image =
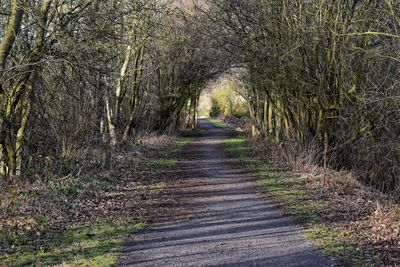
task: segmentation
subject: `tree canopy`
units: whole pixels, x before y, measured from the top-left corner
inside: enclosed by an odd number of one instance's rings
[[[100,145],[112,148],[144,131],[172,132],[181,127],[196,127],[198,102],[201,92],[210,80],[233,70],[249,106],[254,136],[266,138],[284,146],[296,147],[301,150],[313,142],[318,147],[314,163],[337,168],[356,169],[367,182],[383,190],[398,189],[400,185],[400,109],[399,67],[400,63],[400,2],[396,0],[341,0],[337,1],[271,0],[234,1],[230,0],[177,1],[159,0],[107,1],[89,0],[10,0],[1,2],[0,86],[0,173],[9,180],[22,175],[26,177],[49,159],[71,161],[78,148]]]

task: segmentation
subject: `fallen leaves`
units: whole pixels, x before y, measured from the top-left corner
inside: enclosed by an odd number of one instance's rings
[[[34,179],[30,182],[26,180],[12,186],[0,187],[0,258],[6,254],[20,253],[24,250],[46,249],[47,245],[51,244],[51,237],[64,232],[67,226],[79,222],[88,223],[100,220],[112,221],[118,218],[133,218],[138,221],[152,221],[160,214],[172,214],[171,205],[162,203],[174,203],[171,197],[163,194],[164,190],[176,180],[177,173],[175,169],[176,157],[176,137],[151,136],[138,144],[128,143],[114,151],[111,160],[110,169],[99,168],[98,160],[91,158],[95,154],[88,154],[87,160],[80,160],[80,171],[72,175],[61,174],[57,177],[42,179]],[[147,164],[151,161],[170,162],[172,164]]]
[[[388,243],[392,243],[399,247],[399,254],[400,252],[400,207],[393,207],[384,206],[378,203],[376,209],[370,217],[369,222],[372,232],[371,239],[375,243],[381,243],[383,242]]]
[[[278,172],[283,174],[279,181],[279,190],[285,193],[302,191],[306,194],[306,198],[298,198],[289,205],[289,213],[293,212],[297,216],[302,216],[302,213],[308,213],[309,219],[305,222],[312,229],[318,227],[324,230],[314,232],[316,240],[322,241],[324,247],[331,251],[348,265],[400,266],[400,205],[394,201],[389,196],[362,184],[352,173],[344,171],[336,171],[331,169],[323,168],[304,162],[296,162],[301,165],[291,164],[290,166],[297,174],[290,173],[284,174],[285,164]],[[254,147],[252,154],[246,155],[256,158],[263,158],[266,163],[275,158],[279,159],[277,166],[282,167],[282,151],[272,151],[270,147],[260,146],[258,142]],[[321,232],[325,234],[327,238],[321,238]],[[286,175],[296,179],[286,179]],[[317,203],[321,205],[314,205],[309,203]],[[287,169],[290,164],[286,164]],[[289,182],[284,184],[284,180]]]

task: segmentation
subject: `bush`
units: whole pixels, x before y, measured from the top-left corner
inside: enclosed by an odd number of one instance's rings
[[[221,86],[217,87],[212,91],[211,96],[211,104],[210,117],[230,117],[228,116],[241,117],[248,115],[248,110],[246,104],[246,100],[235,90],[235,86],[234,82],[230,81]]]

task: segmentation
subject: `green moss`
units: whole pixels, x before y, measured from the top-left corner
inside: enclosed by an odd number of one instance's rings
[[[119,220],[112,222],[100,222],[92,224],[79,224],[71,225],[63,234],[55,232],[51,233],[52,241],[52,245],[45,248],[39,248],[28,251],[22,251],[18,253],[0,258],[0,265],[9,266],[22,266],[26,265],[45,266],[53,266],[57,265],[70,266],[110,266],[116,263],[117,259],[117,251],[123,244],[123,239],[126,235],[143,229],[143,224],[134,222],[130,220]]]

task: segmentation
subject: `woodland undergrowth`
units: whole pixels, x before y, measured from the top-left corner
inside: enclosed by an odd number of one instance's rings
[[[175,201],[163,197],[163,193],[177,175],[176,164],[177,153],[187,141],[173,137],[148,135],[135,143],[126,142],[113,149],[105,159],[103,147],[98,147],[77,151],[77,157],[70,161],[74,166],[64,166],[72,171],[68,174],[52,173],[47,176],[33,176],[0,185],[0,266],[18,265],[23,264],[52,265],[66,263],[96,265],[96,261],[111,264],[115,263],[115,249],[121,245],[125,235],[140,229],[155,218],[161,219],[160,214],[169,215],[167,205],[158,205],[162,202]],[[56,163],[67,165],[67,161]]]
[[[285,211],[306,227],[307,231],[307,236],[315,240],[327,254],[332,256],[344,265],[357,265],[364,264],[368,266],[400,266],[400,206],[396,199],[395,195],[384,194],[364,184],[356,174],[348,171],[339,171],[328,168],[321,167],[316,164],[316,155],[312,145],[303,150],[294,150],[295,145],[285,147],[266,140],[253,140],[246,138],[244,133],[238,133],[236,137],[225,141],[227,152],[234,156],[240,163],[258,173],[267,193],[276,199]],[[234,130],[237,125],[228,123],[220,124]]]

